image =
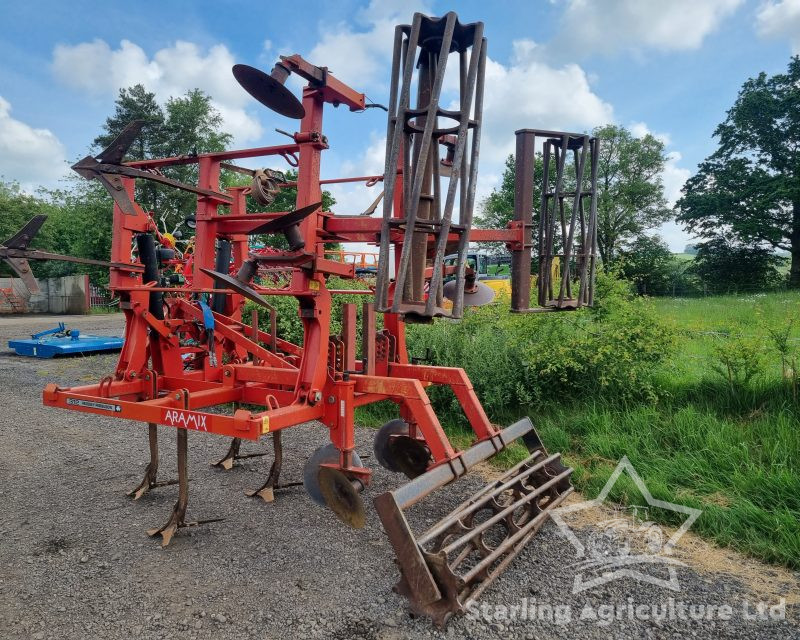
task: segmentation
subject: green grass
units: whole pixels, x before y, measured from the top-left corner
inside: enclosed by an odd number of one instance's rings
[[[568,464],[574,467],[574,485],[589,498],[597,495],[622,456],[626,454],[655,498],[703,509],[692,530],[721,545],[736,548],[766,561],[800,569],[800,404],[791,381],[793,356],[800,367],[800,292],[690,299],[654,299],[659,316],[678,334],[674,354],[652,368],[652,377],[657,399],[623,400],[602,393],[575,399],[554,387],[552,395],[527,410],[550,451],[562,451]],[[632,482],[618,482],[610,498],[625,504],[644,504]],[[456,446],[469,446],[469,431],[447,419],[446,428]],[[396,414],[385,406],[359,414],[359,418],[377,425]],[[787,363],[783,363],[771,333],[786,331]],[[525,453],[515,447],[495,462],[508,467]],[[647,517],[670,524],[678,524],[674,513],[651,511]],[[504,424],[527,411],[513,406],[505,416],[490,416]],[[724,356],[734,363],[734,376],[724,364]]]
[[[627,455],[655,497],[704,510],[692,529],[722,545],[734,547],[762,559],[796,568],[800,567],[800,408],[784,370],[768,330],[787,329],[789,344],[795,355],[800,349],[800,320],[800,293],[777,293],[692,299],[656,299],[657,311],[678,330],[677,352],[653,373],[663,397],[655,404],[616,407],[613,401],[594,401],[547,411],[537,420],[543,437],[551,448],[565,451],[566,459],[575,466],[575,484],[590,497],[598,493],[623,454]],[[719,372],[719,349],[736,348],[738,342],[754,344],[760,357],[756,372],[746,384],[732,383]],[[620,502],[641,504],[637,491],[630,485],[611,495]],[[663,513],[650,516],[675,524],[671,514]]]
[[[796,408],[786,406],[747,415],[738,415],[715,403],[679,400],[618,410],[604,403],[552,411],[537,420],[541,435],[551,448],[564,451],[566,461],[575,468],[575,485],[588,496],[596,496],[623,455],[628,457],[655,498],[703,509],[703,513],[692,529],[722,545],[734,547],[768,561],[795,567],[800,566],[800,435]],[[628,484],[612,492],[611,498],[626,504],[645,504],[635,488]],[[648,517],[678,525],[671,512],[650,513]]]

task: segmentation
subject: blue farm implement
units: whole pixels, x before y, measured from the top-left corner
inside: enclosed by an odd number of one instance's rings
[[[8,346],[19,355],[46,359],[58,356],[79,354],[83,355],[101,352],[118,351],[122,349],[124,342],[122,337],[108,336],[82,335],[78,329],[67,329],[63,322],[56,327],[32,335],[30,339],[10,340]]]

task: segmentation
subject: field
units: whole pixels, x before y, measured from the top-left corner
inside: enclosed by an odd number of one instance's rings
[[[800,419],[796,367],[800,359],[800,296],[796,292],[692,299],[630,300],[618,303],[628,311],[615,311],[617,300],[610,302],[607,318],[584,327],[577,318],[515,318],[484,309],[465,319],[463,331],[455,325],[414,328],[412,338],[434,352],[434,360],[448,363],[461,357],[493,420],[503,424],[526,411],[521,405],[527,395],[533,399],[527,409],[550,451],[564,451],[567,462],[575,468],[574,483],[588,498],[596,496],[623,455],[627,456],[655,498],[699,508],[704,511],[691,530],[721,545],[734,547],[766,561],[800,568]],[[611,498],[628,505],[645,504],[631,481],[617,482]],[[452,411],[447,426],[460,444],[468,444],[470,435]],[[672,337],[660,358],[644,351],[664,334]],[[650,509],[647,518],[677,524],[671,513]],[[598,385],[592,380],[612,368],[617,377]],[[458,347],[468,334],[475,338],[475,349]],[[556,357],[571,363],[551,375]],[[530,331],[529,345],[519,343],[519,331]],[[491,394],[498,389],[509,399],[505,406]],[[510,452],[499,464],[510,464],[521,452]],[[554,341],[547,323],[561,325]],[[508,371],[522,367],[523,373],[513,377]],[[586,362],[597,356],[600,360],[587,369]],[[449,400],[433,396],[440,407]],[[379,423],[379,415],[365,417]],[[512,351],[524,351],[519,360]],[[482,335],[489,344],[481,348]]]

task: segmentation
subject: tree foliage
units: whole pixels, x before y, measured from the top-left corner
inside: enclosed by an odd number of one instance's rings
[[[790,285],[800,287],[800,88],[800,56],[794,56],[789,63],[787,73],[772,76],[762,73],[744,83],[724,122],[717,127],[714,134],[719,140],[719,148],[701,164],[698,172],[684,186],[678,219],[691,231],[711,239],[714,247],[721,246],[718,235],[721,228],[741,246],[753,247],[758,244],[789,251],[791,255]]]
[[[70,188],[41,192],[37,195],[25,194],[16,183],[0,183],[0,238],[4,240],[14,234],[35,214],[46,213],[48,219],[32,243],[33,247],[67,255],[102,260],[109,260],[112,234],[113,201],[102,186],[96,181],[86,181],[76,176]],[[211,103],[211,98],[198,90],[189,91],[183,96],[170,98],[163,106],[141,85],[121,89],[116,101],[114,114],[105,120],[102,134],[94,140],[95,152],[107,146],[132,120],[145,120],[145,125],[130,149],[126,160],[185,155],[224,150],[232,137],[221,130],[222,119]],[[145,210],[154,212],[164,231],[171,231],[196,209],[196,195],[146,181],[138,180],[136,198]],[[103,283],[109,278],[107,268],[53,261],[33,263],[34,273],[41,278],[88,272],[94,282]],[[197,182],[197,165],[189,164],[163,169],[165,175],[190,184]],[[7,268],[0,266],[4,274]]]
[[[605,268],[609,268],[615,261],[619,252],[625,243],[642,235],[644,231],[655,227],[672,217],[672,212],[665,199],[662,176],[666,160],[663,142],[648,134],[638,139],[626,128],[610,124],[595,129],[592,134],[600,139],[598,167],[598,201],[597,205],[598,227],[598,249]]]
[[[768,248],[759,244],[742,244],[735,238],[719,235],[697,246],[698,252],[690,268],[702,281],[706,285],[711,287],[716,292],[737,291],[741,289],[759,289],[774,286],[780,282],[782,278],[778,270],[782,259]]]
[[[19,231],[30,219],[39,214],[45,214],[52,217],[57,212],[57,208],[50,205],[41,198],[24,192],[17,183],[13,182],[8,183],[0,182],[0,242],[6,241]],[[34,242],[35,246],[44,250],[54,250],[54,237],[51,224],[46,223],[37,235]],[[13,275],[12,271],[4,262],[0,262],[0,275],[5,276]],[[32,263],[33,270],[36,275],[43,275],[42,263]]]
[[[620,253],[620,275],[634,284],[638,293],[654,295],[663,293],[669,288],[674,271],[673,267],[674,257],[669,248],[660,236],[656,235],[652,236],[642,235],[626,246]]]
[[[210,96],[197,89],[189,91],[183,96],[170,98],[163,107],[158,104],[153,93],[147,92],[141,84],[121,89],[115,104],[115,114],[107,119],[103,127],[104,132],[95,139],[94,143],[98,151],[108,145],[132,120],[145,120],[145,125],[126,157],[127,161],[156,157],[170,157],[224,151],[233,138],[222,130],[222,117],[212,104]],[[136,198],[145,210],[154,212],[164,231],[172,231],[188,215],[194,212],[196,201],[194,194],[140,179],[137,184]],[[198,167],[196,163],[163,168],[161,172],[168,177],[190,184],[196,184]]]
[[[600,139],[598,167],[598,248],[605,267],[609,268],[626,242],[641,236],[643,232],[670,218],[672,214],[665,201],[662,177],[665,160],[663,143],[651,135],[636,139],[626,128],[613,125],[608,125],[594,129],[593,134]],[[474,223],[481,228],[505,228],[513,218],[515,179],[515,159],[512,154],[506,161],[501,183],[481,204]],[[534,171],[534,224],[538,221],[541,202],[541,178],[543,170],[543,160],[540,153],[535,156]],[[574,190],[576,177],[571,158],[567,159],[564,176],[564,191]],[[550,163],[550,182],[555,180],[555,162]],[[587,170],[584,175],[588,185],[589,176]]]

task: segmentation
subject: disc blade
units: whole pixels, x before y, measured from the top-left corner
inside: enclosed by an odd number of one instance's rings
[[[290,118],[301,119],[305,116],[305,109],[297,98],[282,84],[262,71],[248,65],[238,64],[232,68],[234,76],[241,86],[254,98],[277,113]]]
[[[394,467],[403,473],[409,478],[412,479],[417,477],[426,471],[431,461],[431,454],[427,447],[420,441],[409,436],[399,435],[389,441],[387,449],[388,456],[392,461]]]
[[[482,306],[490,303],[494,300],[496,293],[492,288],[478,280],[475,292],[465,292],[463,301],[465,306]],[[456,298],[456,281],[452,280],[444,284],[442,291],[444,297],[452,301]]]
[[[322,204],[321,201],[293,211],[263,224],[255,228],[248,232],[249,235],[271,233],[285,229],[298,223],[308,216],[316,211]]]
[[[319,470],[318,476],[321,492],[326,504],[342,522],[354,528],[360,529],[364,527],[366,519],[362,498],[349,479],[342,472],[332,468],[323,466]]]
[[[395,419],[386,423],[379,429],[374,438],[373,447],[374,454],[380,465],[389,470],[395,472],[402,471],[397,465],[393,457],[393,451],[390,447],[390,442],[397,436],[408,436],[409,430],[409,426],[403,419]]]
[[[271,306],[264,297],[250,287],[238,281],[235,277],[205,268],[201,268],[202,272],[223,283],[226,287],[243,296],[263,306],[267,307]]]

